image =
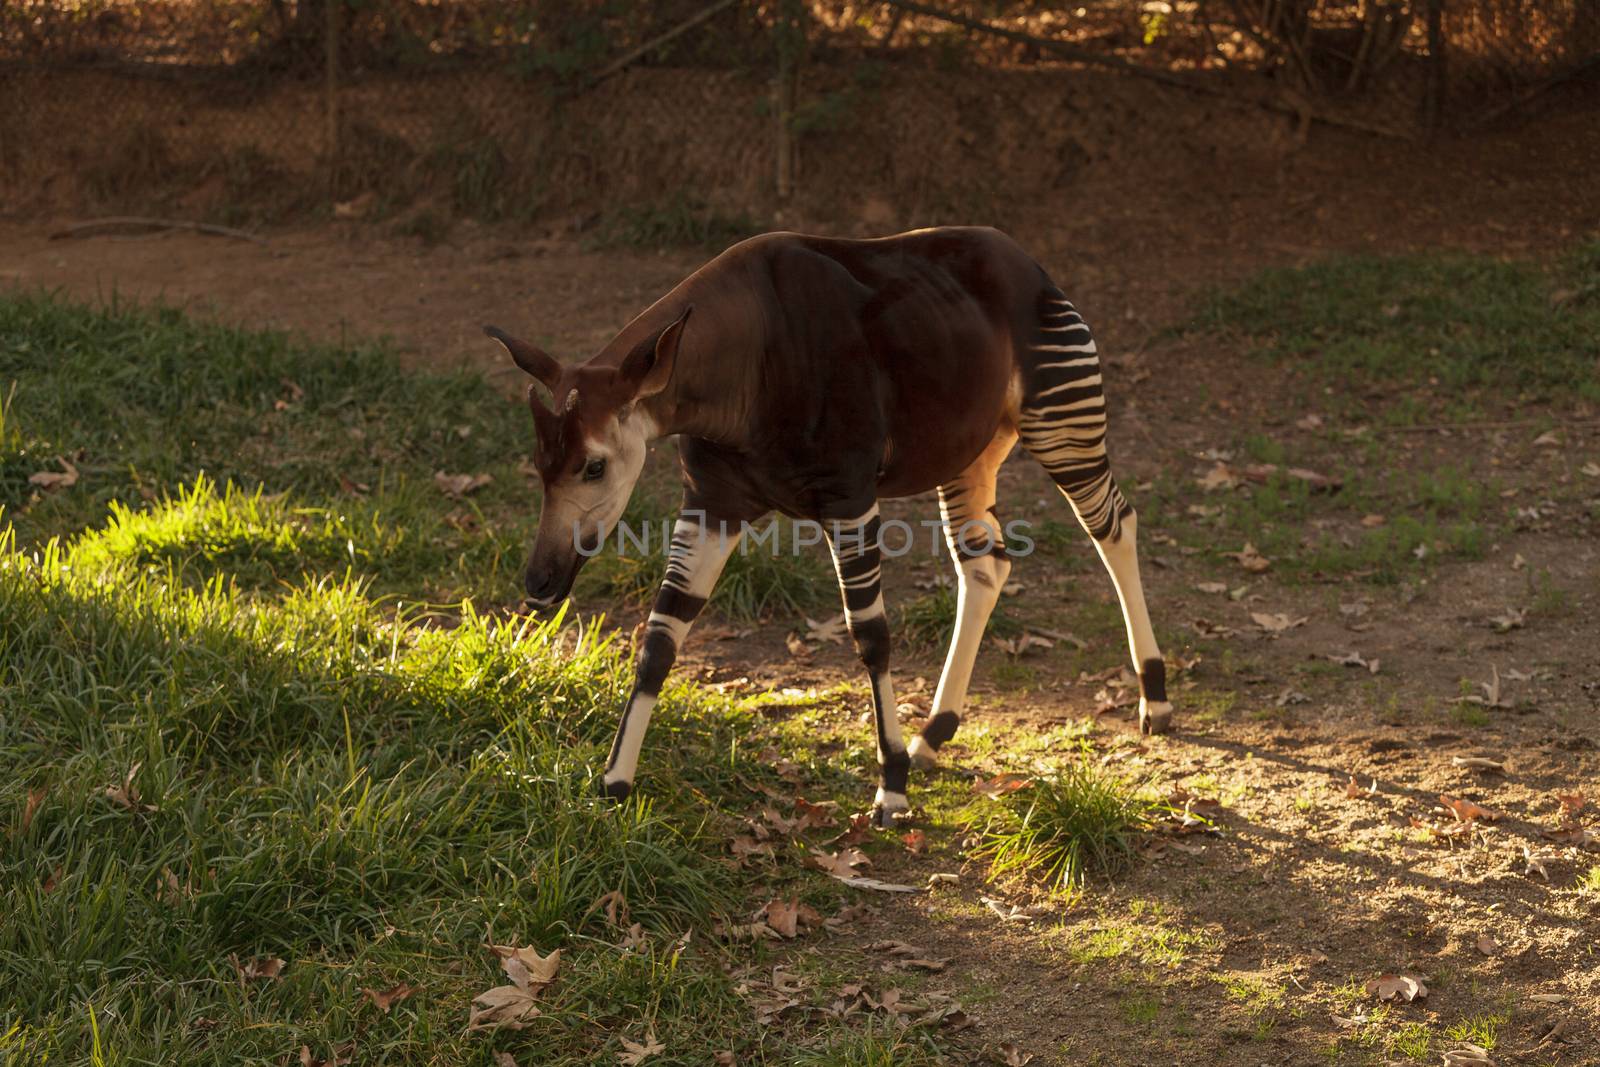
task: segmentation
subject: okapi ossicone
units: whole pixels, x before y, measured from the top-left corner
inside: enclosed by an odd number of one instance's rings
[[[881,779],[873,809],[884,826],[906,810],[909,767],[929,768],[957,728],[983,631],[1011,568],[995,507],[997,470],[1019,440],[1051,475],[1092,539],[1117,589],[1141,689],[1139,728],[1161,733],[1170,723],[1163,659],[1150,626],[1137,559],[1135,513],[1113,480],[1105,450],[1106,417],[1097,347],[1081,315],[1034,261],[1006,235],[987,228],[933,228],[875,240],[843,240],[775,232],[740,243],[715,258],[638,316],[603,350],[582,364],[564,366],[534,346],[485,327],[555,401],[548,407],[529,384],[544,504],[524,583],[536,608],[564,600],[582,563],[610,533],[622,514],[653,438],[679,437],[684,494],[665,577],[642,638],[636,676],[605,771],[604,791],[619,800],[630,792],[652,707],[690,625],[704,606],[743,527],[775,511],[821,524],[828,533],[850,633],[871,679]],[[908,747],[900,730],[890,669],[890,632],[880,587],[879,500],[936,490],[958,576],[957,620],[930,718]]]

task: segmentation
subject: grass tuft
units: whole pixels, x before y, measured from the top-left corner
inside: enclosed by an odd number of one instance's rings
[[[1128,781],[1082,761],[1068,764],[1051,774],[1035,778],[1029,786],[1003,796],[983,829],[975,855],[988,863],[991,879],[1023,874],[1041,879],[1052,891],[1075,896],[1090,878],[1115,876],[1131,865],[1138,835],[1145,829],[1156,804]]]

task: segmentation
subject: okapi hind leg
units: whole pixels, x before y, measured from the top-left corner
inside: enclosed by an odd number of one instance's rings
[[[1171,726],[1172,708],[1166,696],[1164,662],[1151,626],[1138,567],[1136,515],[1112,476],[1106,449],[1106,410],[1097,349],[1089,329],[1078,312],[1058,289],[1042,290],[1038,300],[1038,328],[1024,355],[1024,388],[1019,424],[1022,443],[1050,474],[1093,541],[1119,595],[1134,665],[1141,682],[1139,725],[1142,733],[1163,733]]]
[[[952,481],[938,488],[947,545],[957,568],[957,605],[954,629],[929,720],[907,749],[914,767],[925,770],[936,766],[938,749],[957,732],[975,663],[987,623],[1012,568],[995,508],[995,475],[1017,440],[1014,430],[1003,429],[979,458]]]
[[[876,743],[880,777],[873,808],[874,821],[882,827],[892,827],[899,816],[909,810],[907,783],[910,762],[899,722],[890,665],[891,640],[881,588],[880,511],[875,501],[869,509],[854,518],[827,522],[829,542],[841,590],[847,624],[861,660],[868,672],[872,692]]]
[[[637,658],[635,684],[626,701],[602,779],[603,793],[615,801],[624,800],[631,791],[643,740],[661,688],[696,617],[704,607],[738,539],[738,531],[725,529],[720,523],[702,522],[688,517],[700,513],[685,511],[674,525],[664,578],[645,628]]]

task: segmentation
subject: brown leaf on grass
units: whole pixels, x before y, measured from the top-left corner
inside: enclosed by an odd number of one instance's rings
[[[1376,995],[1380,1001],[1408,1002],[1427,997],[1428,989],[1420,979],[1405,975],[1385,974],[1368,982],[1365,987],[1367,993]]]
[[[472,474],[449,474],[442,470],[435,472],[434,481],[439,490],[451,499],[460,499],[492,483],[494,477],[488,473]]]
[[[1529,846],[1523,844],[1522,849],[1525,862],[1524,874],[1529,875],[1537,873],[1546,881],[1550,881],[1550,877],[1545,863],[1560,859],[1558,855],[1542,852],[1535,853]]]
[[[418,989],[403,981],[387,989],[381,990],[363,987],[359,990],[381,1011],[386,1014],[390,1011],[393,1005],[412,996]]]
[[[1309,621],[1309,617],[1301,617],[1295,618],[1283,613],[1250,612],[1250,618],[1263,630],[1272,634],[1281,633],[1305,624]]]
[[[1440,804],[1452,812],[1459,821],[1469,823],[1479,820],[1491,822],[1501,818],[1500,813],[1488,809],[1468,800],[1458,800],[1441,794],[1438,798]]]
[[[1443,1052],[1443,1067],[1495,1067],[1495,1063],[1486,1048],[1469,1042],[1461,1042],[1454,1047]]]
[[[636,1067],[650,1057],[665,1051],[665,1046],[658,1041],[652,1027],[648,1031],[643,1044],[637,1043],[627,1038],[620,1038],[625,1051],[616,1053],[617,1062],[624,1067]]]
[[[1053,648],[1055,643],[1049,639],[1028,631],[1015,638],[1005,638],[995,637],[991,639],[994,644],[1012,658],[1019,658],[1035,650],[1041,651]]]
[[[837,878],[847,879],[857,876],[853,868],[870,864],[870,859],[860,849],[851,847],[832,854],[813,848],[808,859],[809,864]]]
[[[1490,617],[1488,621],[1496,632],[1503,633],[1525,626],[1527,610],[1508,607],[1504,613]]]
[[[512,983],[492,988],[473,998],[469,1016],[468,1031],[505,1028],[519,1031],[540,1014],[536,1001],[538,994],[554,980],[559,967],[560,949],[555,950],[548,956],[540,956],[535,948],[490,944],[486,946],[501,959],[502,968]]]
[[[946,959],[922,958],[905,958],[897,961],[896,966],[902,969],[918,969],[936,973],[944,971],[950,961]]]
[[[299,1051],[298,1060],[301,1067],[343,1067],[352,1063],[356,1044],[352,1041],[333,1049],[332,1058],[326,1059],[317,1058],[308,1045],[302,1045]]]
[[[871,839],[875,829],[871,812],[860,812],[851,815],[846,830],[834,838],[830,839],[828,843],[832,844],[853,845]]]
[[[1034,1060],[1034,1055],[1030,1053],[1024,1053],[1014,1042],[1004,1042],[999,1047],[1001,1062],[1006,1067],[1025,1067]]]
[[[113,802],[130,811],[154,812],[158,809],[154,806],[142,803],[140,793],[133,780],[142,766],[142,762],[136,762],[130,767],[120,785],[107,787],[104,791],[104,795]]]
[[[794,805],[796,816],[792,829],[799,833],[812,828],[824,828],[833,826],[837,821],[837,803],[832,801],[817,803],[808,802],[804,797],[797,797]]]
[[[1561,807],[1564,820],[1574,820],[1585,808],[1588,803],[1583,793],[1567,794],[1557,794],[1557,799]]]
[[[534,992],[515,985],[504,985],[489,989],[473,998],[468,1027],[469,1032],[490,1029],[522,1030],[540,1013]]]
[[[1371,673],[1376,674],[1380,669],[1380,660],[1376,658],[1369,660],[1364,657],[1357,650],[1341,654],[1331,654],[1327,656],[1329,660],[1343,666],[1350,666],[1368,670]]]
[[[1346,798],[1351,799],[1371,799],[1376,797],[1378,793],[1376,778],[1371,779],[1370,787],[1363,789],[1355,775],[1351,775],[1346,786]]]
[[[502,1051],[497,1051],[494,1055],[493,1059],[494,1067],[520,1067],[512,1054]]]
[[[798,936],[802,927],[814,927],[821,924],[821,916],[811,907],[792,899],[788,901],[774,899],[766,904],[757,914],[757,919],[764,920],[769,927],[785,939],[792,939]]]
[[[926,842],[925,833],[921,830],[912,830],[900,836],[901,841],[907,851],[913,854],[922,854],[926,848]]]
[[[557,949],[547,956],[540,956],[536,948],[530,946],[518,948],[513,946],[489,944],[488,948],[502,960],[502,968],[513,983],[523,988],[547,985],[553,982],[560,965],[561,950]]]
[[[1359,523],[1364,527],[1369,528],[1374,528],[1385,525],[1387,518],[1383,514],[1370,513],[1363,516]]]
[[[587,909],[584,918],[598,910],[603,908],[608,924],[615,926],[629,924],[629,913],[625,897],[620,890],[612,890],[597,898]]]
[[[637,951],[643,948],[647,943],[642,924],[636,922],[629,927],[622,940],[618,943],[618,947],[625,952]]]
[[[892,939],[886,939],[869,943],[866,947],[866,951],[877,952],[884,952],[891,955],[909,957],[919,955],[924,950],[903,941]]]
[[[229,960],[241,980],[270,980],[278,978],[286,965],[284,960],[276,957],[258,958],[243,962],[234,954],[230,954]]]
[[[1260,554],[1252,543],[1247,542],[1239,552],[1223,553],[1227,557],[1235,559],[1244,569],[1252,573],[1260,573],[1270,569],[1271,561]]]
[[[990,779],[973,781],[972,792],[994,799],[1031,785],[1033,778],[1013,772],[1007,772]]]
[[[768,842],[758,842],[751,835],[745,834],[735,835],[729,844],[730,850],[741,862],[745,859],[754,856],[764,856],[769,859],[775,859],[774,847]]]
[[[1336,477],[1325,475],[1308,469],[1295,467],[1282,468],[1275,464],[1264,463],[1247,465],[1243,470],[1244,477],[1259,483],[1267,483],[1274,474],[1281,473],[1291,480],[1305,483],[1314,492],[1335,492],[1342,488],[1342,480]]]
[[[797,633],[791,632],[786,635],[786,645],[792,657],[801,660],[808,660],[814,652]]]
[[[1197,583],[1193,586],[1197,591],[1209,594],[1222,594],[1228,592],[1228,585],[1224,582],[1205,581]]]
[[[36,814],[47,795],[48,789],[44,786],[37,786],[29,791],[24,808],[19,829],[15,836],[19,837],[26,835]]]
[[[1472,757],[1452,756],[1451,765],[1455,767],[1504,774],[1506,770],[1504,763],[1483,757]]]
[[[79,473],[76,467],[64,457],[57,455],[57,461],[61,467],[62,471],[41,471],[31,474],[28,479],[29,484],[39,487],[47,491],[70,488],[75,485],[79,477]]]
[[[180,883],[176,875],[169,868],[163,867],[162,876],[157,888],[157,897],[160,902],[169,907],[181,905],[192,893],[192,889]]]
[[[879,909],[865,904],[857,903],[842,908],[838,914],[824,920],[824,925],[831,929],[837,929],[859,919],[875,913]]]
[[[1204,491],[1211,492],[1236,488],[1239,484],[1238,478],[1228,465],[1219,461],[1201,477],[1195,479],[1195,484]]]

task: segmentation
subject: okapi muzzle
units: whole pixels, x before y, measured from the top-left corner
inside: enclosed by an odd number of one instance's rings
[[[524,574],[524,588],[531,606],[543,610],[566,600],[585,561],[597,553],[622,516],[641,471],[655,426],[638,402],[660,392],[670,379],[678,340],[690,312],[686,310],[677,320],[613,368],[588,366],[566,368],[541,349],[489,325],[484,332],[501,343],[519,367],[535,380],[528,385],[527,400],[536,430],[535,465],[543,487],[543,501],[538,529]],[[540,398],[540,385],[550,392],[551,404]]]

